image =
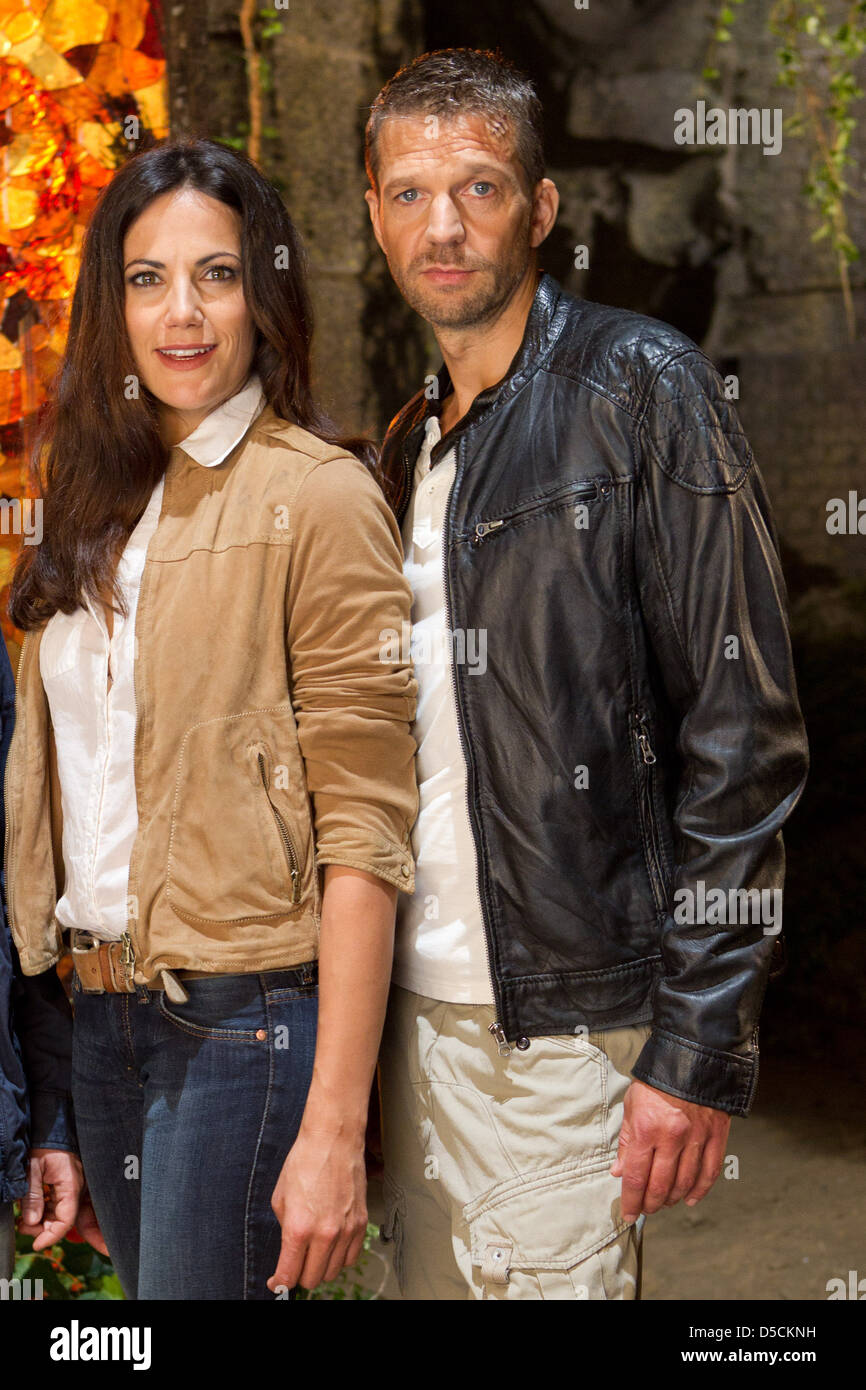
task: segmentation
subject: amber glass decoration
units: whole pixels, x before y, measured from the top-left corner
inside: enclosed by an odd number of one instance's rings
[[[167,134],[165,66],[158,4],[141,0],[0,0],[0,423],[0,498],[9,501],[35,495],[29,472],[34,431],[62,353],[82,235],[99,192],[121,162],[147,142]],[[20,634],[9,624],[5,606],[11,569],[23,538],[20,509],[5,505],[0,510],[0,617],[14,663]]]

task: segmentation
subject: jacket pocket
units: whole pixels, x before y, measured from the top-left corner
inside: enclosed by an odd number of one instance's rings
[[[480,521],[475,524],[467,537],[476,548],[490,538],[509,528],[520,526],[531,521],[537,516],[544,515],[583,503],[602,502],[612,496],[613,486],[609,478],[605,477],[566,484],[539,498],[532,499],[511,510],[502,512],[495,517]]]
[[[293,713],[289,704],[206,721],[187,730],[179,756],[168,850],[166,895],[174,913],[185,921],[209,923],[242,923],[298,915],[313,904],[314,863],[311,815]]]
[[[268,751],[265,744],[254,747],[256,760],[265,794],[275,822],[285,854],[292,887],[291,899],[293,904],[297,904],[300,900],[301,878],[300,861],[292,838],[283,816],[271,797],[269,784]]]
[[[654,791],[654,769],[657,759],[651,740],[651,728],[648,716],[644,710],[635,710],[631,716],[631,726],[637,771],[639,819],[648,875],[657,909],[660,913],[666,910],[664,860],[655,808]]]

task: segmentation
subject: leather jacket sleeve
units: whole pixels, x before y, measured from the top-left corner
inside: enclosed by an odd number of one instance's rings
[[[720,375],[698,349],[685,349],[666,362],[656,376],[640,421],[641,477],[635,515],[635,553],[643,621],[676,722],[677,767],[672,773],[673,876],[661,938],[663,969],[654,1000],[653,1030],[632,1072],[636,1078],[673,1095],[734,1114],[748,1114],[757,1083],[758,1021],[779,921],[755,920],[754,905],[730,910],[738,890],[761,889],[765,906],[780,904],[784,872],[783,824],[801,795],[808,770],[807,743],[795,686],[786,613],[787,600],[774,526],[763,482]],[[701,903],[713,889],[721,889],[729,906],[701,911]]]

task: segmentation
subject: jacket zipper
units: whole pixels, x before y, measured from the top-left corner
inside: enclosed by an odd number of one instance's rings
[[[292,902],[297,903],[300,899],[300,868],[296,852],[284,820],[270,798],[266,772],[264,755],[260,750],[257,756],[261,778],[269,805],[282,840],[292,880]]]
[[[566,489],[552,494],[531,504],[496,519],[477,523],[472,538],[472,544],[478,546],[493,532],[501,530],[515,521],[547,508],[564,506],[583,497],[593,496],[600,501],[609,496],[612,486],[608,481],[596,480],[590,483],[571,485]]]
[[[91,903],[96,907],[95,881],[96,861],[104,798],[107,761],[110,755],[110,715],[108,707],[109,687],[106,697],[104,728],[105,740],[105,757],[103,764],[96,818],[97,829],[94,841],[94,852],[90,864],[88,889]],[[112,635],[108,634],[107,624],[103,614],[98,614],[89,597],[85,593],[85,600],[87,608],[97,625],[104,632],[108,646],[106,662],[106,675],[110,676],[111,651]],[[121,935],[123,947],[121,959],[128,974],[128,982],[132,983],[131,971],[134,967],[135,960],[128,932],[124,931]]]
[[[136,712],[133,755],[133,779],[137,800],[140,804],[139,773],[146,701],[142,699],[143,693],[140,675],[141,661],[139,655],[139,634],[142,624],[142,613],[146,611],[146,600],[152,568],[148,563],[148,555],[158,531],[159,522],[165,507],[165,493],[168,483],[168,467],[162,478],[163,493],[156,525],[147,545],[139,585],[133,634],[133,684]],[[120,935],[123,946],[121,958],[127,973],[128,982],[133,985],[137,959],[136,942],[131,926],[133,919],[128,917],[128,929]],[[140,837],[141,820],[139,815],[136,835],[131,852],[127,887],[128,901],[138,901],[138,895],[130,892],[132,885],[132,867]]]
[[[658,761],[650,740],[648,716],[644,711],[637,711],[635,715],[635,736],[641,760],[646,769],[640,780],[641,796],[644,822],[650,843],[650,874],[651,886],[658,910],[661,911],[665,905],[662,893],[663,874],[661,868],[661,853],[652,795],[652,773],[649,769]]]
[[[470,822],[475,840],[475,861],[476,884],[483,926],[487,965],[497,1018],[487,1028],[497,1043],[499,1055],[506,1058],[513,1052],[498,1017],[502,1011],[493,970],[490,931],[486,915],[480,880],[477,829],[474,822],[474,813],[467,778],[467,803]],[[460,457],[462,441],[458,441],[458,460],[454,478],[446,500],[443,531],[443,574],[448,632],[453,631],[453,619],[448,574],[449,534],[451,498],[458,479],[461,461]],[[461,721],[463,714],[453,658],[449,663],[453,693],[457,712],[457,726],[459,739],[465,763],[475,772],[469,755]],[[522,1050],[529,1045],[528,1040],[521,1038]]]
[[[397,516],[398,526],[402,527],[402,524],[411,495],[411,471],[406,450],[405,441],[401,445],[401,460],[403,465],[404,477],[404,487],[399,506]]]

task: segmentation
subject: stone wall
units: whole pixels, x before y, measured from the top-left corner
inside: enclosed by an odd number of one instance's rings
[[[793,94],[775,85],[777,41],[767,28],[771,0],[750,0],[738,9],[733,41],[715,53],[723,75],[715,90],[704,87],[700,78],[709,50],[716,0],[593,0],[582,11],[569,0],[536,0],[505,15],[500,0],[482,0],[467,14],[458,0],[440,0],[428,9],[428,46],[460,43],[489,47],[493,35],[505,54],[533,74],[545,107],[549,171],[563,195],[559,221],[545,254],[546,266],[574,293],[659,316],[690,334],[725,372],[739,376],[739,409],[770,491],[792,576],[807,578],[820,566],[841,577],[866,576],[866,545],[859,535],[828,535],[826,502],[858,488],[866,497],[866,392],[863,387],[866,346],[866,257],[850,267],[857,318],[857,342],[849,342],[835,261],[825,242],[812,242],[816,221],[802,194],[809,156],[803,139],[784,132],[781,153],[767,156],[756,145],[684,145],[675,143],[675,112],[704,98],[710,108],[781,108],[787,117],[793,110]],[[860,162],[849,181],[862,192],[866,147],[866,102],[851,151]],[[866,249],[866,200],[849,199],[850,231],[856,245]],[[574,247],[589,249],[589,269],[574,269]]]
[[[741,414],[768,483],[792,573],[844,578],[866,575],[863,537],[828,535],[826,502],[863,485],[866,418],[863,387],[866,261],[851,266],[859,341],[849,343],[834,259],[826,244],[810,239],[816,223],[801,191],[808,161],[804,141],[786,132],[779,155],[766,155],[756,145],[682,145],[675,142],[675,111],[704,98],[710,106],[792,109],[792,94],[774,85],[776,41],[766,26],[772,0],[750,0],[738,9],[733,42],[720,51],[724,73],[716,91],[703,88],[700,77],[708,52],[716,0],[596,0],[579,10],[571,0],[533,0],[516,8],[497,0],[404,0],[291,0],[279,33],[266,47],[274,84],[268,96],[263,166],[279,187],[309,247],[318,324],[317,363],[321,394],[342,424],[380,435],[389,418],[439,360],[434,340],[401,303],[371,235],[363,195],[362,130],[370,102],[384,79],[404,60],[425,49],[459,44],[499,48],[533,76],[545,108],[549,171],[561,190],[562,212],[543,253],[543,265],[574,293],[659,316],[692,335],[725,372],[738,375]],[[169,55],[179,101],[175,125],[234,137],[246,115],[246,81],[235,5],[224,0],[182,0],[170,10],[188,48]],[[850,201],[851,234],[858,245],[866,247],[866,200]],[[866,155],[866,104],[853,153]],[[575,247],[588,247],[589,269],[575,268]],[[189,50],[190,26],[200,39]]]
[[[261,45],[271,77],[266,78],[261,166],[279,189],[307,247],[316,322],[315,362],[317,394],[341,426],[380,438],[389,419],[423,375],[436,344],[392,289],[383,258],[373,239],[364,195],[363,130],[372,100],[387,77],[421,48],[417,7],[402,0],[289,0],[289,8],[273,10],[281,30]],[[182,109],[174,111],[174,133],[198,133],[221,139],[236,139],[249,119],[247,79],[236,0],[182,0],[170,40],[169,68],[185,95]],[[191,65],[180,45],[192,22],[200,35],[196,63]]]

